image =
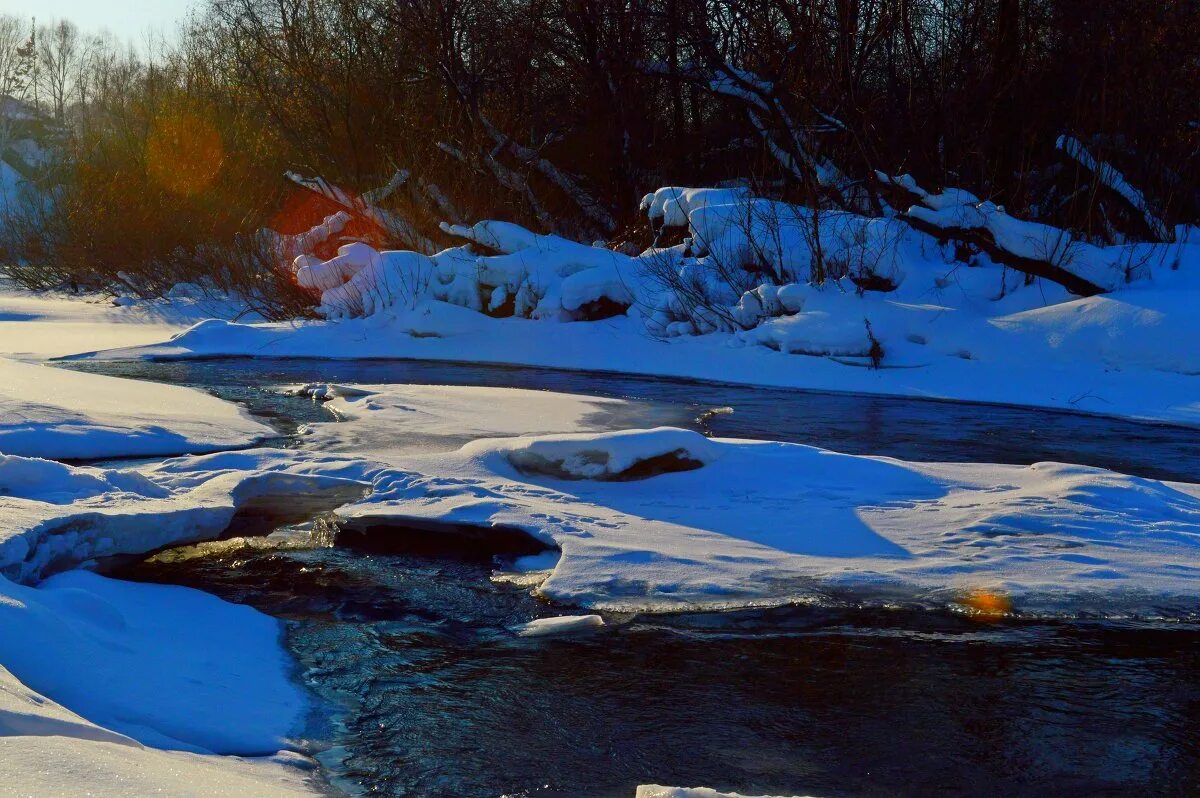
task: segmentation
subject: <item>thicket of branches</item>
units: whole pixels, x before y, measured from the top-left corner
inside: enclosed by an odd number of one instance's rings
[[[876,175],[909,172],[925,187],[960,186],[1006,207],[1010,214],[1063,226],[1099,243],[1170,238],[1174,224],[1200,219],[1200,114],[1194,93],[1200,79],[1200,1],[1173,0],[551,0],[209,0],[174,45],[141,59],[97,40],[75,47],[60,87],[37,100],[71,132],[54,179],[61,187],[49,221],[8,255],[83,281],[168,268],[171,253],[226,241],[265,224],[289,229],[286,169],[319,176],[357,192],[374,188],[404,169],[387,202],[421,237],[439,241],[436,222],[498,217],[587,240],[620,238],[635,221],[638,197],[655,187],[753,180],[760,191],[810,204],[876,214],[898,200]],[[1142,193],[1145,208],[1137,208],[1112,185],[1116,170]],[[59,62],[48,51],[39,68],[42,74]]]

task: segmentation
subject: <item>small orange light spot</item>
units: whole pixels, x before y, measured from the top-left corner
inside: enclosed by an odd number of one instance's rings
[[[999,592],[981,589],[972,591],[965,595],[960,602],[978,616],[988,618],[996,618],[1012,612],[1012,603],[1009,597]]]
[[[146,149],[147,168],[150,176],[166,189],[178,195],[191,196],[202,192],[212,184],[222,165],[224,154],[220,135],[213,125],[201,117],[191,114],[182,113],[161,117],[154,121],[147,140]]]

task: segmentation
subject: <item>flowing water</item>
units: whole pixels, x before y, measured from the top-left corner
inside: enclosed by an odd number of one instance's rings
[[[175,549],[119,569],[118,577],[191,585],[286,619],[288,645],[320,706],[308,731],[335,791],[398,796],[631,796],[637,783],[701,784],[753,795],[1200,795],[1200,625],[1187,620],[983,622],[947,612],[807,608],[665,616],[612,615],[597,633],[570,639],[517,639],[507,627],[538,617],[563,613],[511,584],[493,581],[491,558],[452,552],[367,552],[334,545],[319,523],[281,529],[265,540],[231,540]],[[287,446],[296,424],[329,418],[318,404],[274,393],[272,386],[296,382],[432,383],[540,388],[630,399],[633,409],[612,423],[677,424],[728,437],[764,437],[908,459],[1026,463],[1049,459],[1091,464],[1158,478],[1200,482],[1200,431],[1094,417],[1005,407],[733,387],[539,370],[402,362],[227,361],[87,366],[108,373],[205,387],[273,418]]]

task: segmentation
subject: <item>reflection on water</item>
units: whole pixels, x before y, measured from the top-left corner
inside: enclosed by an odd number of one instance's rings
[[[708,784],[749,794],[880,795],[974,794],[1185,794],[1195,788],[1200,759],[1200,631],[1197,627],[1074,623],[990,623],[942,613],[864,612],[815,608],[662,617],[612,616],[600,633],[576,639],[520,639],[506,628],[556,611],[514,587],[491,582],[486,562],[360,553],[329,547],[297,548],[295,537],[278,549],[229,542],[191,549],[193,557],[160,557],[115,574],[125,578],[189,584],[290,620],[289,643],[312,689],[341,712],[326,734],[332,747],[320,757],[339,786],[355,792],[400,796],[631,796],[638,782]]]
[[[283,432],[292,432],[299,423],[329,420],[330,416],[308,399],[280,396],[267,389],[280,384],[303,382],[396,383],[471,385],[540,389],[629,399],[639,403],[640,425],[669,424],[702,429],[718,436],[780,440],[809,444],[853,454],[877,454],[921,461],[991,462],[1025,464],[1046,460],[1099,466],[1134,475],[1200,483],[1200,430],[1069,413],[998,406],[883,397],[701,384],[671,380],[538,369],[405,361],[354,361],[227,359],[175,362],[71,362],[71,368],[207,388],[227,398],[247,403],[256,412],[271,414]],[[733,413],[711,413],[714,408],[733,408]]]

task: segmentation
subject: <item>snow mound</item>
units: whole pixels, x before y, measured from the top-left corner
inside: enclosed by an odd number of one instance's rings
[[[1048,349],[1063,359],[1096,360],[1111,368],[1139,367],[1190,375],[1200,375],[1200,345],[1179,345],[1185,341],[1194,341],[1197,334],[1196,309],[1198,296],[1196,291],[1154,288],[1126,291],[1111,295],[1096,296],[996,318],[991,324],[1011,335],[1016,346]]]
[[[211,796],[217,795],[304,796],[317,793],[308,782],[308,762],[298,754],[281,753],[269,758],[247,759],[232,756],[218,757],[143,747],[138,741],[96,725],[24,685],[0,665],[0,758],[5,764],[5,789],[9,794],[26,796],[75,795],[85,783],[87,794],[99,798],[125,798],[131,795]]]
[[[633,430],[594,434],[575,434],[519,438],[511,441],[482,440],[469,444],[463,449],[468,452],[502,451],[511,464],[523,473],[545,475],[562,479],[619,480],[640,479],[664,473],[693,470],[712,462],[719,456],[719,450],[707,438],[694,431],[665,427],[646,430]]]
[[[512,631],[522,637],[535,637],[569,635],[590,632],[606,624],[600,615],[591,614],[589,615],[565,616],[541,618],[512,627]]]

